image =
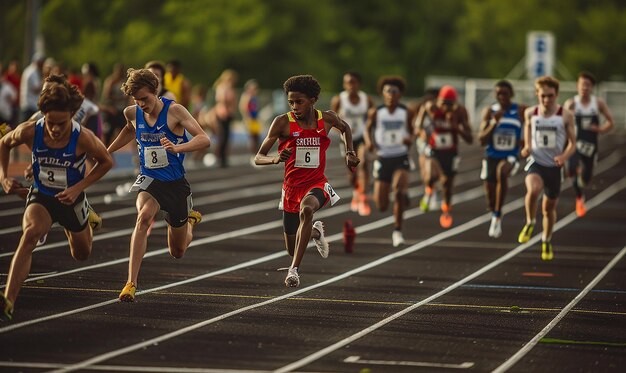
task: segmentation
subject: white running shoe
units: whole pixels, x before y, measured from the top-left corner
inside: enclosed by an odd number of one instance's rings
[[[403,237],[402,232],[398,230],[394,230],[392,234],[392,243],[394,247],[397,247],[405,243],[405,241]]]
[[[489,229],[488,233],[489,237],[496,238],[500,237],[502,234],[501,222],[501,218],[500,218],[493,216],[491,220],[490,228]]]
[[[327,258],[329,254],[329,245],[324,235],[324,229],[322,221],[317,221],[313,223],[313,228],[319,231],[320,235],[319,239],[313,238],[313,240],[318,251],[322,258]]]
[[[288,287],[298,287],[300,282],[299,277],[298,270],[297,272],[297,267],[291,267],[288,269],[288,273],[285,280],[285,285]]]

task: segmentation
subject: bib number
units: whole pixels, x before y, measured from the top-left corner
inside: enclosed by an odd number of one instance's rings
[[[151,183],[154,179],[151,177],[144,175],[139,174],[136,180],[129,190],[129,192],[133,192],[141,190],[146,190]]]
[[[296,152],[295,167],[302,168],[318,168],[320,164],[320,147],[307,147],[303,146],[296,148]]]
[[[592,143],[587,141],[582,140],[578,140],[576,143],[576,147],[578,152],[583,155],[587,157],[592,157],[595,151],[595,144]]]
[[[50,167],[40,166],[39,179],[43,185],[51,188],[62,189],[67,188],[67,172],[65,168],[54,167]]]
[[[581,120],[581,128],[584,130],[590,130],[592,127],[594,123],[593,122],[593,118],[591,117],[582,117]]]
[[[556,131],[537,131],[536,136],[536,142],[538,146],[538,148],[555,148],[556,146]]]
[[[169,162],[167,156],[167,152],[163,146],[149,146],[144,148],[144,167],[148,169],[153,169],[162,168],[168,166]]]
[[[78,221],[79,221],[80,225],[84,224],[88,218],[88,212],[89,204],[87,199],[86,196],[83,199],[82,203],[77,203],[74,207],[74,211]]]
[[[515,135],[512,133],[497,133],[499,134],[494,134],[493,143],[495,150],[502,151],[509,151],[514,149],[516,144],[515,143]]]
[[[330,199],[331,205],[332,206],[340,200],[340,198],[338,194],[337,194],[329,183],[325,183],[324,188],[325,192],[329,195]]]
[[[453,137],[451,133],[435,133],[433,134],[434,138],[435,148],[438,149],[449,149],[453,147],[454,145],[453,141]]]
[[[383,146],[387,147],[397,145],[401,145],[403,141],[403,131],[401,130],[386,130],[383,134]]]

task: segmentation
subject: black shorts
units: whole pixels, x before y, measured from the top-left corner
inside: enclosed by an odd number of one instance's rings
[[[507,158],[499,158],[487,157],[482,160],[482,166],[480,176],[481,180],[485,181],[489,183],[497,183],[497,168],[500,162],[507,162],[511,161]],[[515,158],[515,161],[513,164],[517,164],[518,161],[515,157],[511,156],[513,158]]]
[[[567,161],[567,176],[573,177],[573,176],[577,175],[577,170],[579,166],[582,166],[582,174],[585,179],[590,179],[593,172],[594,165],[597,161],[597,153],[590,157],[584,155],[576,151]]]
[[[171,226],[175,228],[186,225],[189,213],[193,206],[190,185],[184,177],[174,181],[162,181],[155,179],[144,189],[140,190],[139,193],[146,192],[150,194],[159,204],[161,209],[166,213],[165,218],[166,222]]]
[[[546,197],[550,199],[555,199],[559,197],[560,192],[562,176],[562,169],[559,167],[548,167],[542,166],[533,161],[528,165],[526,167],[528,175],[534,173],[539,175],[542,179],[544,183],[544,193]]]
[[[457,170],[460,159],[456,151],[445,151],[437,150],[433,149],[431,157],[437,160],[441,169],[443,173],[446,177],[451,177],[456,175]]]
[[[401,155],[403,156],[395,157],[385,158],[379,157],[374,163],[373,174],[376,180],[391,183],[394,173],[398,170],[409,170],[410,166],[409,162],[408,155]]]
[[[44,194],[31,187],[31,188],[26,200],[26,206],[36,203],[42,205],[48,212],[52,219],[52,223],[57,222],[67,230],[73,232],[80,232],[84,230],[88,223],[88,209],[89,205],[85,193],[81,193],[72,205],[67,205],[62,203],[55,197]]]

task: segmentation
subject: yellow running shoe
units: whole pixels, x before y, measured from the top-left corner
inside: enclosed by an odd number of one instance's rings
[[[9,132],[11,131],[11,127],[6,123],[2,123],[1,125],[0,123],[0,138],[1,138]]]
[[[553,252],[553,248],[550,242],[542,242],[542,249],[541,258],[542,260],[547,261],[552,260],[554,256]]]
[[[103,220],[102,219],[95,211],[91,206],[89,206],[88,211],[88,221],[93,231],[97,231],[101,229]]]
[[[190,210],[188,216],[188,222],[193,226],[194,226],[202,221],[202,214],[198,211],[194,210]]]
[[[518,237],[518,242],[520,243],[524,243],[528,242],[532,235],[534,228],[534,224],[526,224],[523,228]]]
[[[4,295],[0,295],[0,321],[10,321],[12,320],[13,310],[13,305],[11,301],[7,299]]]
[[[125,286],[121,292],[119,296],[120,301],[125,302],[134,302],[134,300],[136,289],[136,285],[132,282],[128,282]]]

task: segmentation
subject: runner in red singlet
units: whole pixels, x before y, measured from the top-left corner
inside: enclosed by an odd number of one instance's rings
[[[333,112],[316,110],[314,106],[321,90],[319,83],[309,74],[290,77],[283,85],[291,111],[276,117],[255,158],[256,165],[265,165],[285,163],[285,172],[282,197],[279,208],[283,210],[284,237],[287,251],[293,258],[285,280],[286,286],[295,287],[299,285],[298,269],[309,241],[312,237],[321,257],[328,257],[329,248],[324,236],[324,227],[321,221],[313,222],[313,214],[329,201],[334,204],[339,198],[328,182],[324,173],[326,162],[326,152],[330,143],[329,132],[334,127],[342,133],[346,149],[346,166],[357,167],[359,159],[354,151],[350,127]],[[267,155],[278,140],[278,155]]]

